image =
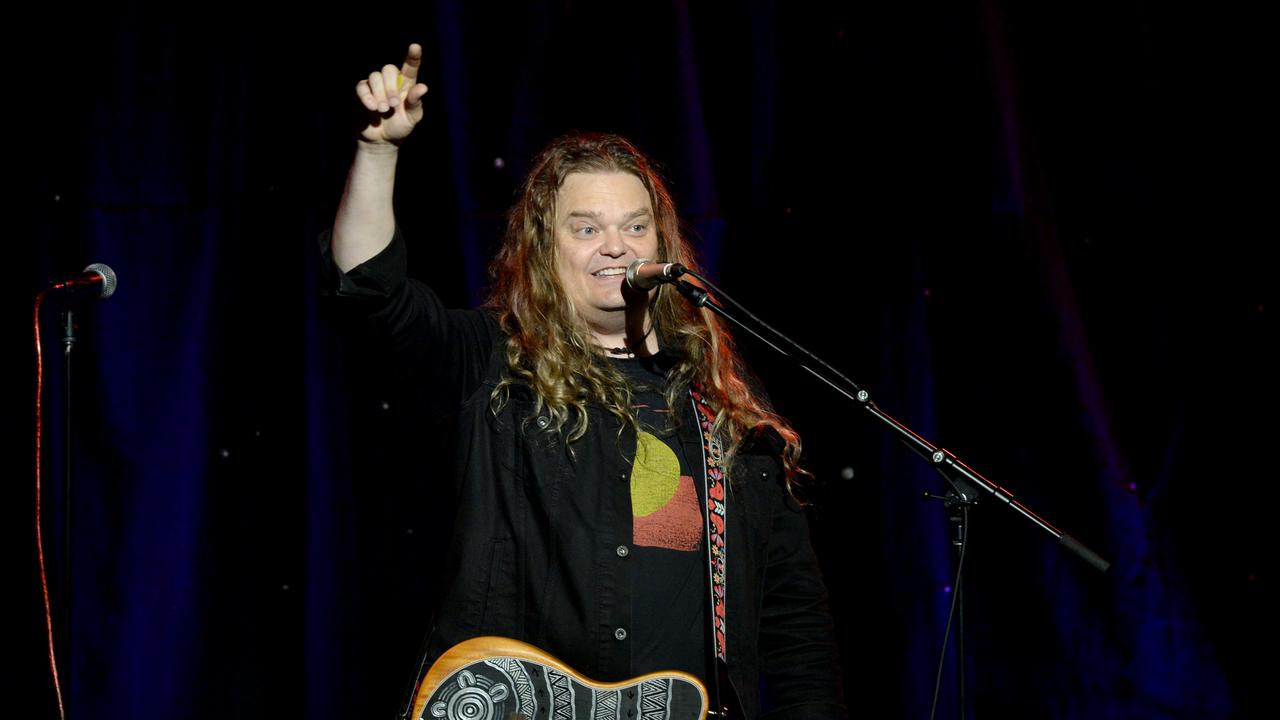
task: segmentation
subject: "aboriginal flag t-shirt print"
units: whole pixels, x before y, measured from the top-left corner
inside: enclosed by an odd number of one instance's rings
[[[682,473],[679,458],[668,444],[653,434],[642,430],[637,435],[637,448],[631,476],[631,494],[633,518],[633,541],[635,545],[690,552],[697,551],[701,544],[701,510],[693,479],[690,475]]]

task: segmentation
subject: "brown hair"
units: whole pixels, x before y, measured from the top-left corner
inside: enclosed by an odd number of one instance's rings
[[[546,409],[556,430],[566,430],[569,443],[582,437],[588,427],[587,404],[597,403],[625,424],[633,425],[630,384],[599,352],[583,322],[575,314],[556,272],[555,216],[558,193],[568,175],[583,172],[622,172],[637,176],[649,193],[659,242],[656,261],[679,263],[697,273],[697,261],[681,233],[673,199],[653,163],[628,140],[612,134],[572,133],[555,139],[537,156],[509,215],[503,244],[490,266],[492,290],[486,304],[495,310],[508,337],[505,354],[508,372],[490,397],[495,410],[500,409],[513,382],[524,382],[534,391],[537,411]],[[727,436],[731,455],[752,430],[772,428],[784,442],[782,458],[790,488],[801,450],[799,436],[772,409],[765,398],[745,382],[745,368],[730,335],[717,316],[676,296],[676,290],[663,284],[651,297],[649,312],[660,346],[676,357],[664,392],[670,408],[678,407],[689,387],[696,384],[716,410],[715,429]]]

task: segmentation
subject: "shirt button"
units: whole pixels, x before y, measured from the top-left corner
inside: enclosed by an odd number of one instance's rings
[[[620,557],[624,558],[628,557],[629,553],[629,548],[625,545],[619,545],[616,549],[616,554]]]
[[[616,628],[614,634],[615,638],[620,641],[627,639],[627,631],[623,628]]]
[[[549,418],[544,416],[540,416],[536,419],[536,423],[540,429],[546,429],[550,422]]]

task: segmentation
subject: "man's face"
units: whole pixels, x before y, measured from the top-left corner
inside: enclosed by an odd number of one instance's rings
[[[555,232],[557,247],[557,272],[561,283],[577,311],[594,333],[608,335],[622,333],[625,327],[625,302],[622,288],[626,267],[637,258],[656,258],[658,238],[649,194],[639,178],[629,173],[615,172],[570,173],[565,179],[557,194]]]

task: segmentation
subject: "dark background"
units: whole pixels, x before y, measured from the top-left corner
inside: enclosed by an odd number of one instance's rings
[[[6,696],[22,717],[54,716],[34,534],[32,298],[51,281],[103,261],[121,278],[115,297],[82,309],[73,359],[72,594],[62,578],[66,391],[56,307],[45,307],[45,550],[58,633],[70,597],[72,649],[59,655],[73,715],[112,718],[391,717],[428,626],[447,511],[431,485],[448,476],[430,434],[388,380],[375,348],[320,291],[316,237],[331,221],[354,145],[354,83],[416,41],[425,45],[426,119],[402,152],[396,208],[410,240],[411,269],[457,306],[481,297],[486,262],[527,161],[550,138],[572,128],[626,133],[662,164],[704,261],[725,291],[865,387],[884,410],[959,457],[1114,564],[1104,575],[1064,550],[1039,528],[990,501],[973,511],[964,599],[968,716],[1083,718],[1259,717],[1267,705],[1275,630],[1274,492],[1275,302],[1269,122],[1261,112],[1273,90],[1257,18],[1161,2],[976,1],[909,3],[434,3],[335,10],[273,4],[29,8],[7,27],[10,252],[19,271],[3,303],[12,358],[4,525],[16,599]],[[928,717],[955,567],[946,512],[920,494],[946,490],[942,480],[858,409],[743,338],[743,348],[806,441],[808,466],[818,475],[812,535],[830,586],[851,706],[889,717]],[[954,653],[944,667],[938,717],[956,717]]]

